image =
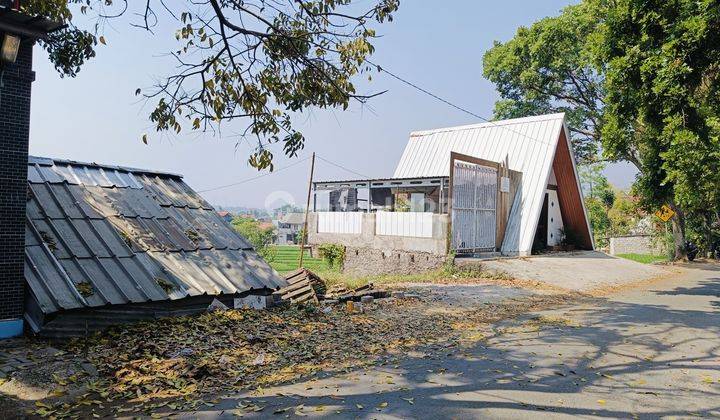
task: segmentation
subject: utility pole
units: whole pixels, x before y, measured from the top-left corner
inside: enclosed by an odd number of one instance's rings
[[[308,216],[313,180],[315,157],[315,152],[313,152],[312,155],[309,181],[308,188],[306,205],[304,219],[304,223],[303,230],[301,236],[300,248],[299,268],[303,268],[304,249],[305,243],[305,239],[308,235]]]

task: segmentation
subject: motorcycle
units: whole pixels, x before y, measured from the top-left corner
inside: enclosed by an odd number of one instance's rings
[[[686,254],[688,261],[692,262],[695,258],[697,255],[699,251],[698,247],[693,243],[689,241],[685,241],[685,248]]]

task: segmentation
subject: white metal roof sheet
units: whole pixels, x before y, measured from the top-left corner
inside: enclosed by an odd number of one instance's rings
[[[398,178],[440,176],[449,176],[450,168],[450,153],[455,152],[495,162],[501,162],[507,158],[509,169],[523,173],[520,199],[514,202],[510,217],[509,226],[502,248],[503,253],[530,253],[535,231],[542,204],[542,200],[550,173],[557,144],[561,132],[564,128],[564,114],[560,113],[471,125],[413,132],[394,174]]]

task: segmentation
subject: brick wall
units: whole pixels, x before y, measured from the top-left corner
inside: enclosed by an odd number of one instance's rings
[[[0,320],[15,319],[22,318],[24,297],[24,238],[27,185],[27,170],[31,87],[34,77],[32,70],[32,41],[22,41],[16,63],[3,65],[0,89]]]

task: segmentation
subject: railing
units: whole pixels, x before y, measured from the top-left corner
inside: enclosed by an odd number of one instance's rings
[[[416,237],[429,238],[433,237],[433,213],[425,212],[376,212],[376,235]]]
[[[364,213],[358,212],[318,212],[317,227],[317,233],[358,234],[362,233],[362,218]]]

